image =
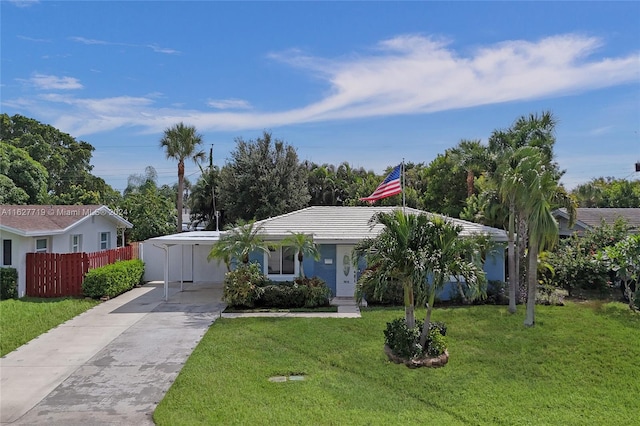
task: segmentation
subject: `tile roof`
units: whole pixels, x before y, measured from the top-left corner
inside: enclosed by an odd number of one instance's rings
[[[600,226],[602,219],[608,224],[613,224],[618,218],[622,218],[627,221],[630,226],[635,229],[640,229],[640,208],[577,208],[577,219],[586,224],[592,227]]]
[[[350,207],[328,206],[314,206],[279,216],[263,220],[255,223],[262,226],[262,233],[269,237],[280,237],[287,236],[292,232],[299,233],[312,234],[316,242],[356,242],[363,239],[376,236],[382,229],[383,225],[370,226],[369,221],[376,212],[391,212],[402,207]],[[507,241],[507,233],[503,230],[467,221],[445,217],[445,218],[463,227],[462,236],[480,233],[487,234],[497,241]],[[432,214],[417,209],[407,208],[406,212],[416,214],[423,213]]]
[[[127,228],[132,227],[130,223],[105,206],[101,205],[0,205],[0,227],[18,232],[22,234],[29,235],[36,233],[46,233],[53,234],[60,233],[91,215],[106,215],[114,218],[118,223]]]

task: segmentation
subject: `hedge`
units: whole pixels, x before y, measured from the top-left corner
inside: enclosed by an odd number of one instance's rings
[[[17,282],[18,276],[16,268],[6,268],[0,268],[0,300],[4,300],[8,299],[17,298]]]
[[[140,260],[136,259],[134,260],[120,261],[106,266],[90,270],[86,275],[82,284],[83,295],[94,298],[100,298],[104,296],[114,297],[131,289],[136,285],[141,283],[144,272],[144,263]]]

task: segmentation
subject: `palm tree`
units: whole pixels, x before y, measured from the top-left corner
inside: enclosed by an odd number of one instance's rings
[[[164,134],[160,141],[160,146],[165,149],[167,159],[178,159],[178,183],[177,206],[178,213],[177,228],[177,232],[182,232],[182,219],[184,188],[184,176],[185,160],[190,159],[197,163],[199,161],[205,159],[205,152],[198,149],[202,142],[202,136],[198,134],[194,126],[186,126],[181,122],[172,127],[165,129]]]
[[[297,254],[299,265],[299,276],[303,278],[305,277],[303,265],[304,256],[311,256],[316,260],[320,260],[320,253],[316,245],[313,241],[313,237],[303,233],[297,233],[291,232],[291,235],[285,238],[281,243],[282,246],[287,246],[293,248]]]
[[[431,282],[422,281],[421,285],[425,289],[420,293],[426,296],[427,302],[427,312],[420,338],[420,345],[424,348],[429,333],[431,316],[435,298],[449,280],[451,276],[464,278],[471,300],[484,295],[486,290],[486,278],[482,268],[480,238],[466,239],[459,237],[463,227],[451,223],[439,217],[432,217],[426,227],[419,231],[424,236],[420,239],[427,241],[426,246],[421,248],[420,260],[431,277]]]
[[[246,266],[249,262],[249,256],[252,252],[259,251],[269,254],[269,245],[264,239],[261,234],[262,228],[260,225],[256,226],[254,220],[229,230],[212,248],[208,256],[208,260],[214,259],[223,260],[230,271],[232,261],[239,261]]]
[[[550,203],[554,193],[559,189],[555,174],[540,163],[540,159],[531,157],[527,162],[529,167],[523,177],[527,190],[527,196],[522,208],[527,221],[528,229],[528,257],[527,280],[527,297],[526,314],[524,326],[533,326],[535,322],[535,305],[538,282],[537,278],[538,256],[539,251],[551,248],[558,239],[558,224],[551,213],[552,209]]]
[[[362,240],[354,249],[354,261],[362,257],[367,261],[367,268],[360,278],[361,282],[368,282],[373,284],[376,292],[381,292],[392,282],[400,282],[403,288],[406,324],[410,328],[415,327],[415,303],[414,288],[418,288],[419,284],[426,281],[427,273],[423,263],[422,248],[428,243],[423,238],[427,236],[419,230],[425,228],[430,218],[426,215],[406,215],[399,209],[390,213],[380,212],[373,216],[370,221],[371,226],[384,225],[384,228],[376,238]]]
[[[459,142],[457,146],[451,150],[455,162],[468,173],[466,178],[467,188],[467,197],[474,195],[474,188],[475,174],[485,171],[487,170],[488,156],[487,148],[481,144],[480,140],[464,140],[464,139]]]

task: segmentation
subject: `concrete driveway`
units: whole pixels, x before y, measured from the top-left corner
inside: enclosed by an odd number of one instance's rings
[[[179,284],[171,284],[169,301],[164,303],[162,284],[156,283],[143,286],[103,303],[37,338],[13,352],[0,359],[0,422],[21,425],[105,425],[109,424],[138,425],[153,424],[152,413],[171,385],[192,351],[224,308],[221,285],[185,284],[184,291],[179,293]]]

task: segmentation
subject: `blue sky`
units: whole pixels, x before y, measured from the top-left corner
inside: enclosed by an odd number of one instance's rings
[[[221,167],[235,146],[234,138],[257,139],[264,129],[295,147],[301,160],[337,164],[345,161],[379,173],[403,160],[428,163],[462,139],[487,139],[493,130],[509,127],[518,116],[550,110],[558,120],[556,152],[568,188],[600,176],[639,179],[633,165],[640,160],[640,2],[132,2],[96,1],[72,2],[1,1],[1,112],[24,115],[54,126],[94,146],[93,172],[119,190],[125,189],[127,177],[151,165],[158,171],[160,183],[176,182],[177,163],[166,159],[158,144],[164,129],[181,121],[196,126],[204,138],[206,151],[214,143],[214,162]],[[187,163],[187,174],[195,182],[199,168]]]

